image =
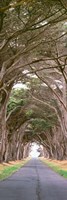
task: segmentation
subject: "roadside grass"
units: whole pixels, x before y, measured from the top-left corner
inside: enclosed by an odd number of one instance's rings
[[[29,158],[25,159],[24,159],[21,161],[17,160],[19,161],[13,161],[8,163],[4,163],[0,164],[0,180],[3,180],[9,177],[10,176],[24,165],[29,161]]]
[[[67,161],[64,160],[64,161],[51,160],[51,159],[40,158],[41,161],[45,163],[52,169],[59,174],[65,178],[67,178]]]

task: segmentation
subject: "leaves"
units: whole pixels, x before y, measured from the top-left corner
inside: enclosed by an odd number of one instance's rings
[[[20,89],[21,90],[17,89],[18,90],[13,89],[12,94],[10,97],[8,104],[7,110],[7,114],[15,108],[19,106],[23,106],[26,102],[25,98],[24,100],[25,93],[24,95],[24,90]]]

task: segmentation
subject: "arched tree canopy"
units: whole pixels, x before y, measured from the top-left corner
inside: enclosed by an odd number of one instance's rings
[[[63,159],[63,157],[67,158],[67,150],[66,146],[67,138],[67,4],[65,0],[14,0],[1,0],[0,3],[0,143],[1,161],[6,160],[13,155],[15,160],[17,154],[19,155],[17,148],[20,148],[20,157],[22,157],[22,144],[25,143],[25,139],[28,142],[32,140],[32,137],[42,143],[47,150],[48,154],[57,158]],[[24,84],[27,90],[14,90],[12,87],[19,83]],[[12,151],[8,157],[9,147]],[[59,151],[59,147],[61,143],[60,154]],[[16,151],[16,154],[12,153]]]

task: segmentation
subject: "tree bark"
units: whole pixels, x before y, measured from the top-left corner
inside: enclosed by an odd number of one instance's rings
[[[8,91],[5,91],[1,93],[0,98],[1,99],[0,104],[0,162],[5,161],[6,146],[8,141],[7,140],[7,132],[6,121],[7,109],[7,105],[8,101],[12,86],[12,84],[11,84],[8,89]]]

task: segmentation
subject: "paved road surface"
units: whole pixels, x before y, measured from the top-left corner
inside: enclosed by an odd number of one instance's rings
[[[4,181],[1,181],[0,184],[0,200],[67,200],[67,180],[66,180],[62,177],[61,177],[54,172],[45,165],[41,163],[42,162],[36,159],[32,159],[23,167],[17,172],[11,176],[11,177]]]

